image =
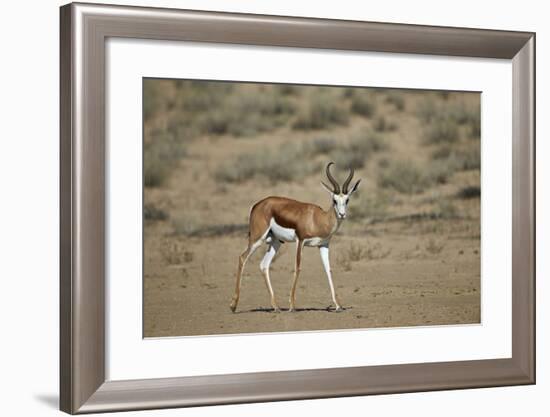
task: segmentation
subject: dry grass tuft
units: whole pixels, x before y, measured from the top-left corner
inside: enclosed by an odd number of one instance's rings
[[[337,258],[337,263],[346,271],[351,271],[353,268],[353,264],[365,259],[368,260],[377,260],[387,258],[391,253],[391,249],[383,249],[381,244],[377,243],[364,246],[358,244],[352,241],[349,246],[344,249]]]
[[[168,177],[169,173],[186,154],[184,145],[172,134],[165,132],[156,131],[151,134],[151,141],[144,144],[144,158],[143,167],[144,185],[148,187],[157,187],[163,185]]]
[[[448,145],[444,145],[436,149],[432,154],[432,159],[440,163],[448,165],[450,169],[457,171],[463,171],[480,169],[481,163],[481,158],[479,146],[475,146],[464,149],[457,149]]]
[[[480,198],[481,194],[481,190],[479,186],[467,186],[462,188],[457,192],[456,197],[460,199],[467,199]]]
[[[352,221],[360,221],[366,219],[379,218],[383,218],[387,216],[390,199],[387,195],[379,192],[375,194],[361,192],[358,198],[353,199],[350,203],[349,207],[350,219]]]
[[[429,239],[428,243],[425,246],[425,250],[429,253],[433,255],[434,254],[439,254],[444,248],[444,244],[440,243],[433,239]]]
[[[163,239],[161,242],[160,252],[165,262],[170,265],[183,265],[181,264],[192,262],[194,258],[193,252],[186,250],[183,242],[176,240]]]
[[[375,119],[373,126],[376,132],[392,132],[398,129],[398,126],[396,122],[388,120],[385,116],[380,116]]]
[[[376,110],[376,104],[373,97],[366,91],[362,91],[361,94],[356,94],[352,96],[351,101],[351,111],[355,114],[365,117],[371,117],[375,114]]]
[[[386,94],[386,102],[391,104],[395,106],[395,108],[399,111],[404,111],[405,109],[405,102],[404,97],[402,92],[395,90],[388,90]]]
[[[143,212],[144,218],[145,220],[154,221],[160,221],[168,219],[168,213],[165,211],[159,208],[153,204],[146,204],[145,203]]]
[[[215,178],[220,181],[235,183],[243,182],[254,178],[261,177],[267,179],[272,183],[294,181],[299,181],[305,177],[318,170],[318,164],[314,161],[303,159],[304,150],[296,145],[290,143],[281,145],[276,151],[264,150],[258,152],[240,155],[234,160],[220,166],[215,173]]]
[[[456,170],[452,165],[438,160],[420,165],[414,163],[408,160],[404,161],[399,161],[393,160],[381,171],[378,177],[378,186],[382,188],[392,189],[405,194],[418,194],[435,185],[447,183]]]
[[[459,129],[456,122],[452,118],[446,117],[437,117],[426,129],[424,142],[428,144],[453,143],[458,141],[460,137]]]
[[[317,130],[326,129],[335,125],[343,126],[348,124],[349,118],[349,111],[342,104],[332,100],[328,100],[321,96],[316,96],[311,99],[306,108],[301,111],[292,125],[293,128],[297,130]]]

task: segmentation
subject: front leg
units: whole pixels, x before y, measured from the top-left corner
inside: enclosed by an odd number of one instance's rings
[[[329,259],[329,248],[328,244],[319,247],[322,261],[328,280],[331,292],[332,299],[336,307],[336,311],[342,311],[342,308],[338,300],[336,295],[335,290],[332,279],[330,264]]]

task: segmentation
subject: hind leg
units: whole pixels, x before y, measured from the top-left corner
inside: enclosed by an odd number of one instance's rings
[[[273,238],[272,242],[271,242],[265,255],[260,264],[260,269],[264,275],[266,286],[268,290],[270,295],[271,305],[275,312],[279,312],[280,310],[276,302],[272,286],[270,280],[269,269],[274,257],[281,245],[281,244],[278,240]]]
[[[295,311],[295,296],[297,283],[301,268],[301,260],[304,241],[299,239],[296,243],[296,253],[295,266],[293,282],[290,295],[289,302],[289,312]]]
[[[243,270],[246,263],[249,258],[258,248],[262,244],[265,239],[267,235],[268,231],[266,231],[260,238],[252,242],[250,242],[247,248],[239,257],[239,261],[236,280],[235,291],[230,307],[231,311],[235,312],[239,301],[241,284]]]

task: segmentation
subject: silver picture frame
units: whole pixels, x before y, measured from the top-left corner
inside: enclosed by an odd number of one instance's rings
[[[535,384],[535,33],[320,19],[73,3],[60,7],[60,378],[60,409],[70,414],[145,409],[288,400],[528,384]],[[511,61],[513,69],[513,110],[512,251],[512,358],[271,372],[116,381],[106,379],[105,313],[105,186],[105,43],[111,37],[238,44],[495,58]]]

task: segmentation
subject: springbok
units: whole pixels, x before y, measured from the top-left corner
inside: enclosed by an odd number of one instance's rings
[[[235,291],[230,307],[234,313],[239,302],[242,273],[247,260],[259,247],[264,242],[268,244],[267,251],[260,264],[260,269],[264,276],[266,285],[271,298],[271,304],[274,311],[280,311],[276,301],[270,280],[269,269],[272,261],[283,242],[296,242],[296,250],[294,274],[289,301],[289,311],[295,311],[295,297],[296,287],[300,271],[303,246],[319,247],[321,259],[327,276],[333,302],[337,311],[341,311],[342,307],[337,298],[333,284],[329,260],[329,243],[332,236],[336,233],[346,216],[346,209],[351,195],[356,191],[361,180],[357,180],[350,190],[349,187],[355,171],[350,167],[350,172],[341,189],[338,183],[331,174],[330,169],[334,162],[330,162],[326,167],[326,175],[332,186],[330,189],[323,181],[322,186],[331,194],[331,208],[325,211],[317,205],[301,202],[283,197],[268,197],[254,204],[249,214],[249,238],[247,248],[239,257]]]

